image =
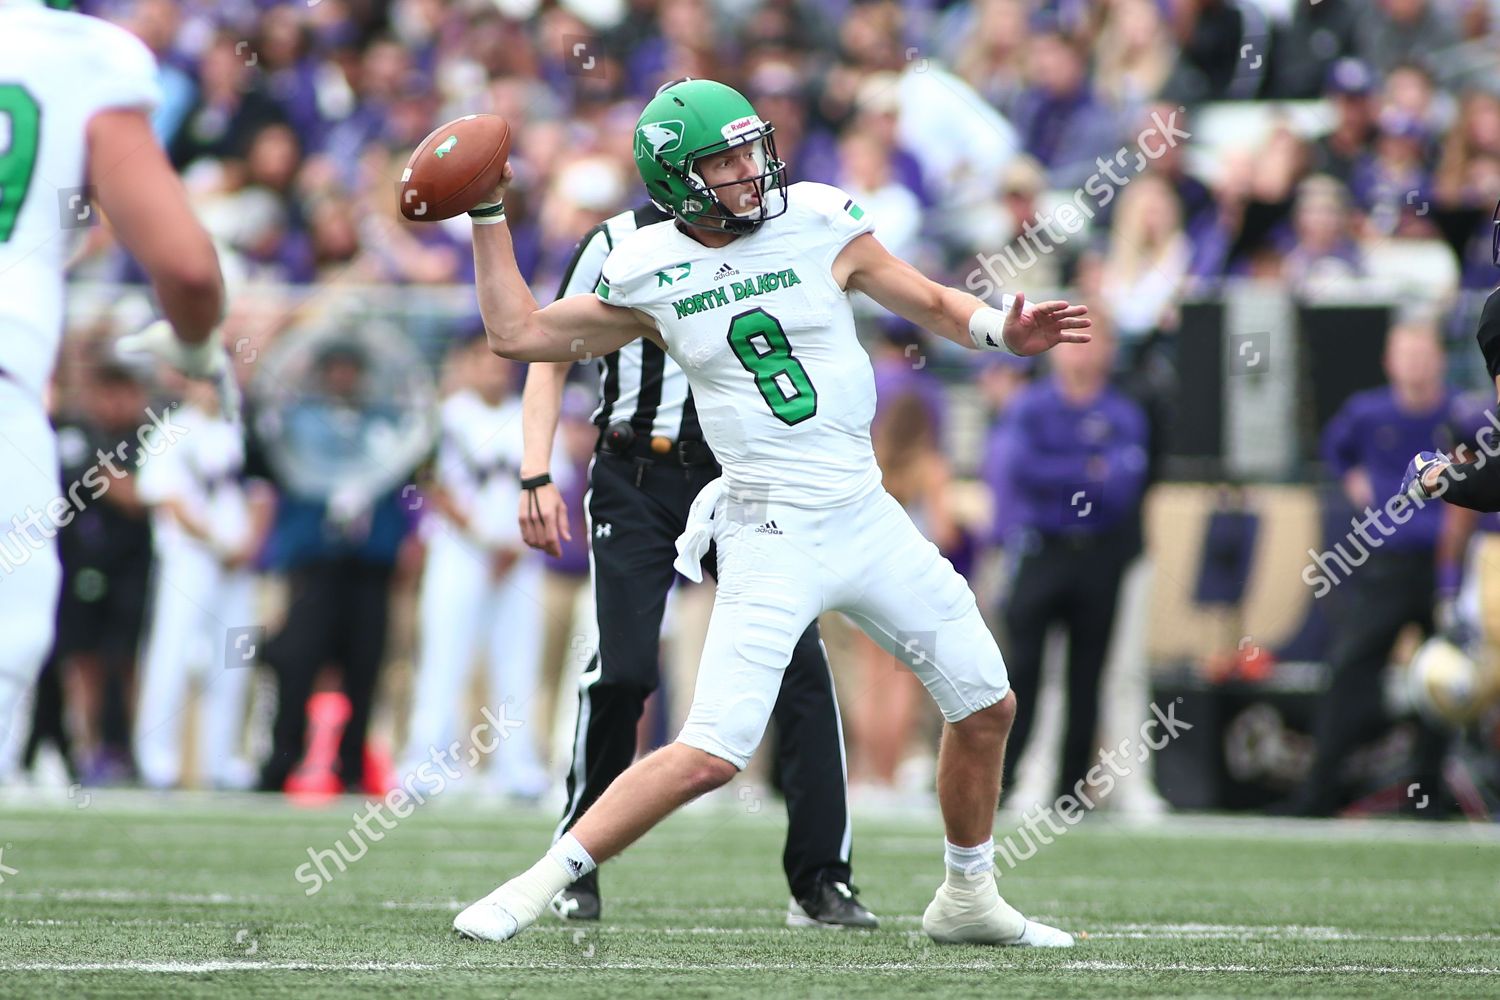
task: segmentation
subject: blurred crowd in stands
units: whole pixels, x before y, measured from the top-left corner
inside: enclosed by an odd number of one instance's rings
[[[1002,645],[1018,676],[1038,679],[1046,625],[1076,627],[1065,772],[1086,767],[1108,639],[1067,617],[1071,607],[1108,619],[1140,544],[1141,498],[1157,475],[1180,303],[1242,276],[1280,281],[1306,298],[1399,290],[1458,351],[1469,351],[1467,315],[1493,284],[1490,212],[1500,194],[1500,7],[1492,0],[876,0],[97,0],[82,8],[127,26],[158,55],[166,98],[153,123],[221,250],[233,294],[271,286],[465,286],[475,276],[467,222],[407,224],[397,214],[396,185],[409,151],[438,123],[471,112],[501,113],[512,125],[517,183],[506,205],[521,268],[542,301],[553,296],[578,237],[599,221],[643,201],[632,159],[633,125],[643,103],[668,78],[709,76],[740,88],[772,124],[792,179],[839,184],[865,205],[884,244],[935,278],[997,300],[999,292],[1062,293],[1089,304],[1104,335],[1071,369],[1052,372],[1008,359],[974,362],[861,304],[882,395],[874,438],[889,487],[963,569],[978,550],[1031,534],[1046,540],[1057,511],[1033,497],[1085,478],[1105,484],[1087,552],[1108,564],[1104,591],[1072,592],[1089,571],[1058,559],[1019,568],[1033,602],[996,615],[1026,648]],[[146,395],[132,377],[76,348],[74,383],[60,387],[57,419],[93,439],[135,425]],[[850,718],[859,780],[892,786],[914,724],[914,689],[865,698]],[[953,470],[943,441],[955,368],[978,386],[986,417],[980,469]],[[133,774],[126,712],[100,707],[97,680],[73,698],[117,753],[99,779]],[[444,391],[507,395],[454,361],[477,314],[471,300],[427,355],[445,357]],[[1087,413],[1107,411],[1120,433],[1053,477],[1014,457],[1029,448],[1089,446]],[[91,230],[74,274],[82,280],[139,284],[142,277],[101,228]],[[958,523],[947,495],[954,471],[979,472],[994,499],[995,526]],[[548,713],[580,661],[566,627],[543,645]],[[413,526],[429,515],[406,503],[381,558],[389,570],[420,558]],[[588,399],[572,403],[574,482],[589,454]],[[555,608],[574,599],[586,568],[580,523],[566,562],[551,571],[574,580]],[[358,684],[352,726],[367,724],[377,664]],[[287,570],[241,539],[234,564]],[[281,514],[245,514],[264,546]],[[104,652],[132,659],[140,624]],[[65,687],[53,678],[41,701],[59,716]],[[293,761],[283,760],[259,778],[280,787]],[[240,786],[254,780],[228,765],[214,780]],[[172,785],[180,771],[163,764],[147,780]],[[1045,416],[1059,408],[1080,414],[1072,427]],[[864,651],[872,678],[883,669],[874,646]],[[115,581],[144,594],[144,574]],[[108,704],[129,705],[123,679]],[[143,524],[138,499],[118,497]],[[110,528],[111,547],[134,537]]]

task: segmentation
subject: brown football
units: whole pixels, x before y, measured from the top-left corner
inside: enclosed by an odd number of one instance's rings
[[[436,221],[456,216],[471,209],[491,192],[499,181],[510,150],[511,138],[510,128],[503,118],[492,115],[468,115],[445,124],[428,135],[412,154],[404,170],[398,194],[402,216],[412,221]]]

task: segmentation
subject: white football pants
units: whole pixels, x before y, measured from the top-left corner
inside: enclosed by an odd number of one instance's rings
[[[538,684],[543,615],[543,567],[539,556],[528,551],[498,580],[492,576],[490,557],[444,524],[430,537],[420,593],[418,656],[403,773],[409,773],[436,752],[443,752],[455,741],[461,742],[460,767],[468,768],[471,749],[467,732],[460,732],[459,715],[476,650],[484,649],[489,677],[487,707],[498,717],[503,703],[505,720],[523,722],[521,727],[505,732],[488,766],[492,783],[500,790],[536,796],[546,789],[546,774],[538,759],[533,711],[539,700]],[[495,742],[492,735],[475,741],[485,745]]]
[[[12,772],[29,731],[28,694],[52,646],[61,573],[53,529],[45,524],[49,501],[55,518],[63,505],[55,436],[40,401],[5,376],[0,376],[0,784]]]
[[[255,624],[254,576],[246,569],[227,571],[206,547],[173,539],[157,547],[153,578],[153,609],[142,669],[134,748],[143,781],[150,787],[169,788],[181,781],[183,757],[182,739],[192,678],[196,673],[202,679],[197,734],[197,773],[222,789],[245,787],[252,772],[240,753],[247,698],[255,660],[253,649],[234,648],[259,641],[257,633],[245,631]]]

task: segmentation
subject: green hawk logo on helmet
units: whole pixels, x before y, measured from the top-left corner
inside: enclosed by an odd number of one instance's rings
[[[665,86],[647,105],[637,123],[633,153],[637,166],[650,198],[682,224],[744,234],[786,210],[785,164],[776,156],[772,125],[759,117],[748,100],[732,88],[711,80],[688,79]],[[721,187],[757,183],[760,203],[753,211],[741,214],[729,210],[700,174],[696,163],[710,154],[754,143],[753,154],[759,173],[717,186]]]
[[[682,142],[684,125],[679,120],[669,122],[649,123],[640,127],[637,132],[638,144],[645,143],[650,145],[650,155],[658,156],[676,149]],[[641,155],[638,151],[637,156]]]

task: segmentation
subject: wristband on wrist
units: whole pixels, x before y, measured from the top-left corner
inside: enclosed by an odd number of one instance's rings
[[[552,479],[549,473],[543,473],[536,476],[521,479],[520,484],[521,488],[526,491],[534,490],[552,483]]]
[[[178,340],[183,359],[187,362],[196,366],[205,367],[211,363],[214,355],[220,346],[216,338],[211,335],[208,339],[195,343],[190,343]]]
[[[1005,321],[1015,300],[1015,295],[1005,295],[1002,300],[1001,309],[996,309],[988,306],[978,309],[971,317],[969,323],[969,333],[976,349],[985,351],[1004,352],[1019,356],[1006,342],[1003,335]]]
[[[505,212],[503,202],[483,203],[470,210],[468,214],[474,224],[494,224],[505,220]]]

